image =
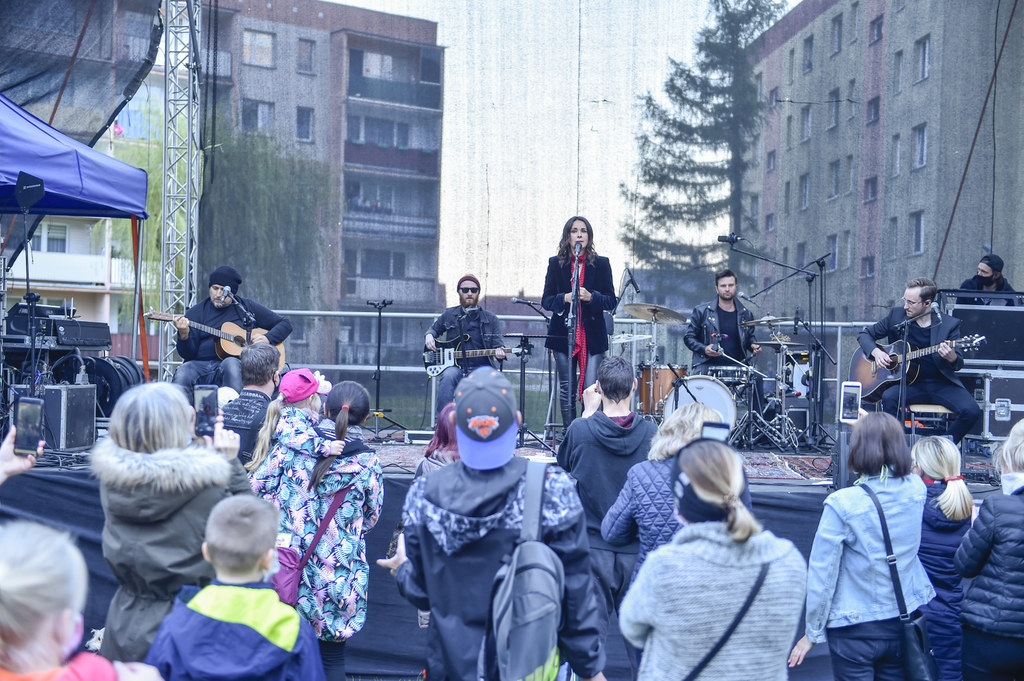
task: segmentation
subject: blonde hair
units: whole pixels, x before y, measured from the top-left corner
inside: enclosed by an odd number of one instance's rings
[[[971,516],[973,509],[973,499],[963,479],[952,479],[960,476],[961,460],[959,449],[946,437],[927,436],[916,442],[911,451],[912,457],[926,477],[936,481],[946,481],[946,488],[937,499],[938,508],[951,520],[963,520]]]
[[[166,382],[154,382],[138,385],[130,389],[119,398],[110,416],[109,437],[118,446],[133,452],[150,453],[165,449],[179,449],[188,446],[193,441],[193,413],[183,390],[177,385]]]
[[[67,533],[28,521],[13,521],[0,527],[0,640],[0,668],[8,668],[12,654],[37,635],[39,629],[48,618],[67,610],[80,614],[85,604],[88,578],[88,572],[84,558]]]
[[[685,445],[701,437],[701,430],[704,423],[724,423],[724,419],[718,411],[700,403],[689,403],[674,411],[664,420],[652,441],[648,456],[650,461],[660,461],[670,459]]]
[[[1020,419],[1013,427],[1000,449],[1000,462],[1002,465],[1002,471],[1013,472],[1020,472],[1024,471],[1024,419]]]
[[[679,452],[678,466],[690,480],[692,490],[704,501],[727,511],[727,523],[730,537],[741,544],[762,530],[762,526],[740,499],[745,483],[741,458],[732,448],[721,442],[710,440],[695,441]]]
[[[279,398],[271,401],[267,409],[264,423],[259,432],[251,460],[244,467],[250,472],[255,472],[268,456],[271,449],[278,423],[282,414],[285,403]],[[305,399],[292,403],[287,403],[287,406],[299,409],[308,408],[315,413],[319,411],[321,403],[319,395],[315,393]]]

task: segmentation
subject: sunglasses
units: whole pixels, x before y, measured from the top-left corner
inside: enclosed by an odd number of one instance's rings
[[[472,288],[468,287],[462,287],[458,290],[462,293],[466,294],[479,292],[480,289],[475,287]]]

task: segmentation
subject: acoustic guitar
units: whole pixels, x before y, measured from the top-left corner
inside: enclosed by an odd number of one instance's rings
[[[882,398],[882,394],[891,386],[900,382],[904,372],[901,364],[904,344],[902,340],[890,345],[878,345],[889,357],[894,365],[889,369],[880,366],[872,359],[864,355],[862,349],[858,347],[851,361],[850,370],[850,380],[860,382],[862,386],[862,401],[870,404],[879,402]],[[937,352],[941,344],[920,349],[910,346],[906,355],[908,365],[906,369],[907,385],[913,384],[919,373],[919,365],[914,360]],[[952,348],[966,351],[975,350],[985,341],[985,336],[975,334],[954,340],[946,341]]]
[[[190,328],[202,331],[219,339],[215,346],[218,358],[223,359],[229,356],[237,357],[247,345],[245,329],[239,325],[231,322],[225,322],[219,329],[187,319]],[[144,316],[155,321],[173,322],[176,315],[151,310]],[[279,352],[279,369],[283,369],[285,364],[285,352],[283,342],[276,345]],[[266,334],[267,330],[259,328],[253,328],[251,334]]]
[[[522,351],[518,348],[495,348],[476,350],[462,350],[461,345],[470,338],[467,333],[465,336],[447,342],[436,340],[435,344],[438,349],[432,351],[425,347],[423,353],[424,365],[429,377],[439,376],[445,369],[451,366],[463,367],[459,361],[466,358],[487,357],[494,356],[499,349],[503,350],[508,355],[519,355]]]

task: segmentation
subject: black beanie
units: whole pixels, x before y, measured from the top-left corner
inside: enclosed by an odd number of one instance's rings
[[[237,292],[242,282],[242,278],[238,271],[230,266],[225,265],[217,268],[210,274],[208,286],[218,285],[225,286],[229,286],[233,292]]]

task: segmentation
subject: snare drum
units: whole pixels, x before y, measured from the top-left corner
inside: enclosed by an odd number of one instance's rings
[[[748,367],[724,365],[726,366],[713,366],[708,368],[709,375],[717,379],[726,386],[737,387],[746,384],[749,373]]]
[[[662,365],[652,366],[648,364],[641,364],[638,377],[638,412],[645,414],[659,414],[663,412],[665,401],[672,391],[672,384],[678,376],[668,366]],[[680,377],[686,376],[686,370],[683,366],[676,369]]]
[[[666,417],[679,408],[687,404],[696,402],[716,410],[721,414],[725,422],[731,427],[735,426],[737,415],[736,405],[731,391],[722,382],[711,376],[697,375],[685,379],[683,384],[669,395],[665,402],[664,413]]]

